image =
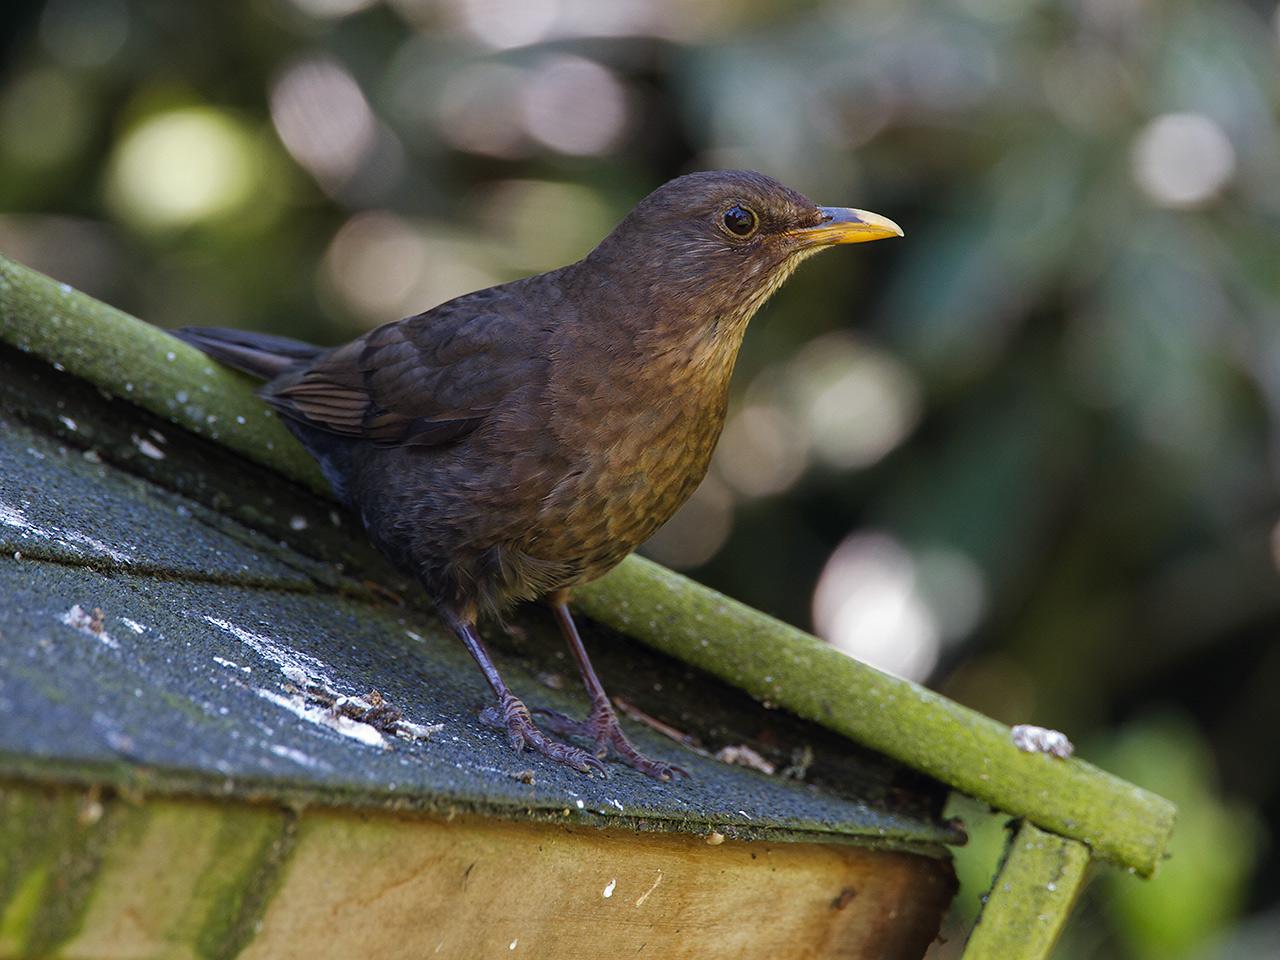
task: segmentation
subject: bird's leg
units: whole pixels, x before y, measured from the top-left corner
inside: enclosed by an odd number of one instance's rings
[[[499,725],[505,729],[510,746],[519,753],[527,746],[552,760],[565,764],[585,773],[596,771],[605,772],[604,764],[589,752],[548,738],[534,725],[527,707],[506,685],[476,632],[474,615],[464,616],[441,604],[440,611],[442,618],[461,640],[477,663],[489,684],[498,698],[497,716]]]
[[[688,776],[688,772],[675,764],[646,757],[627,738],[621,728],[615,711],[592,665],[578,632],[567,603],[567,595],[562,592],[551,596],[550,602],[560,629],[571,651],[591,700],[591,708],[586,720],[577,721],[556,712],[540,709],[536,711],[547,728],[560,735],[581,737],[594,743],[596,757],[605,757],[611,748],[622,762],[649,776],[665,781],[677,776]]]

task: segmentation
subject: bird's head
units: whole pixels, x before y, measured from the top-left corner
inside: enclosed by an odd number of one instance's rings
[[[864,210],[821,206],[769,176],[749,171],[718,171],[689,174],[668,182],[645,198],[586,259],[609,273],[620,294],[663,325],[708,325],[717,334],[736,333],[739,337],[747,320],[805,258],[828,247],[903,235],[903,231],[889,219]]]

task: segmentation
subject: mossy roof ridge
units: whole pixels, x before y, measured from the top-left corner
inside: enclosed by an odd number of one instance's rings
[[[772,703],[818,723],[1007,812],[1025,817],[1047,830],[1088,843],[1096,855],[1149,876],[1164,855],[1176,812],[1171,803],[1077,759],[1065,761],[1018,751],[1006,727],[912,683],[885,674],[845,656],[812,637],[667,570],[633,557],[600,581],[578,591],[576,604],[588,615]],[[256,398],[246,379],[213,366],[203,356],[137,320],[24,267],[0,258],[0,337],[157,414],[212,439],[317,491],[324,488],[314,464]],[[191,397],[198,390],[198,407],[179,400],[181,390]]]

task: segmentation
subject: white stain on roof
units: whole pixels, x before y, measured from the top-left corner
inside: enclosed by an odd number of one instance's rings
[[[18,530],[21,534],[53,541],[78,553],[85,553],[91,551],[104,555],[119,563],[128,563],[132,560],[128,555],[96,538],[79,530],[56,527],[43,527],[30,521],[23,510],[0,500],[0,524]]]
[[[102,611],[96,608],[90,613],[77,603],[58,617],[59,621],[85,635],[98,640],[111,649],[119,649],[119,644],[106,630],[103,624],[103,618]]]
[[[331,685],[333,681],[329,678],[327,665],[316,658],[288,647],[278,641],[259,633],[251,631],[223,619],[207,615],[201,615],[204,620],[226,632],[261,656],[274,664],[292,680],[304,682],[314,680]]]
[[[328,708],[308,703],[301,694],[283,695],[259,687],[255,692],[262,698],[293,713],[302,720],[331,729],[342,735],[370,746],[385,747],[387,742],[380,732],[373,726],[336,713]]]

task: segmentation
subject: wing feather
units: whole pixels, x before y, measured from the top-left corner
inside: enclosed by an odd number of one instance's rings
[[[312,364],[272,383],[265,392],[266,399],[284,415],[335,435],[367,440],[380,446],[431,446],[452,442],[474,431],[511,392],[537,375],[542,365],[524,334],[519,315],[496,288],[460,298],[431,311],[381,327],[356,340],[319,356]]]

